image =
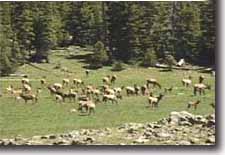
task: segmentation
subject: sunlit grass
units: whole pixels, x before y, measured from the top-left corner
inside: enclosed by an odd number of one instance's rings
[[[66,59],[67,54],[59,53],[61,54],[55,53],[51,55],[50,64],[34,64],[36,65],[49,71],[49,72],[38,70],[28,65],[22,66],[18,71],[22,73],[28,74],[30,79],[35,79],[31,81],[33,88],[41,87],[39,80],[43,76],[47,76],[48,83],[61,82],[66,75],[59,70],[52,69],[59,62],[73,72],[70,78],[82,78],[86,84],[92,84],[96,86],[102,85],[102,77],[109,75],[116,74],[118,77],[115,86],[133,86],[134,84],[143,85],[147,78],[156,78],[161,83],[163,87],[168,87],[173,86],[176,88],[170,93],[165,95],[158,108],[156,109],[146,108],[147,102],[147,97],[140,96],[126,97],[125,92],[123,92],[125,97],[120,101],[118,105],[109,103],[107,104],[98,104],[95,115],[88,116],[80,116],[79,113],[70,113],[70,109],[77,108],[77,103],[72,103],[68,102],[61,105],[55,102],[46,89],[41,92],[38,104],[33,105],[29,103],[27,105],[22,101],[18,103],[9,95],[5,94],[0,99],[0,137],[13,137],[17,135],[28,136],[62,132],[66,132],[74,129],[85,128],[92,128],[113,127],[128,122],[147,122],[156,121],[164,117],[168,116],[171,111],[181,111],[186,110],[186,102],[193,101],[200,99],[201,103],[196,111],[192,109],[188,111],[193,113],[205,115],[213,112],[213,110],[209,104],[215,101],[215,78],[208,74],[203,74],[207,77],[205,81],[213,86],[213,90],[207,90],[206,95],[200,96],[193,96],[193,88],[184,88],[181,84],[181,79],[186,75],[192,74],[194,83],[197,83],[199,75],[204,73],[199,73],[195,71],[190,72],[184,71],[163,72],[155,68],[142,68],[127,66],[127,69],[120,72],[112,72],[110,66],[105,67],[97,70],[92,70],[89,77],[85,77],[85,68],[82,68],[88,64],[83,63],[76,59]],[[20,81],[9,81],[6,80],[0,81],[3,92],[10,83],[20,88]],[[163,90],[155,89],[153,94],[157,94],[164,91]],[[9,79],[9,77],[4,77],[3,79]]]

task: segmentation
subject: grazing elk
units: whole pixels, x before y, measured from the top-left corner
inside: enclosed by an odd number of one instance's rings
[[[64,86],[68,86],[70,81],[70,80],[65,78],[65,79],[62,80],[62,85]]]
[[[111,77],[111,81],[110,79],[111,84],[114,84],[117,79],[117,77],[118,76],[114,75]]]
[[[77,85],[76,86],[76,87],[83,86],[84,86],[84,82],[80,79],[75,79],[77,78],[73,79],[73,84]]]
[[[85,70],[85,73],[88,78],[90,71],[90,70]]]
[[[202,83],[205,78],[205,76],[204,75],[200,75],[199,78],[199,83]]]
[[[30,99],[33,103],[37,103],[38,99],[38,95],[41,91],[41,90],[39,87],[36,92],[36,94],[32,93],[33,92],[25,93],[23,92],[18,96],[22,98],[25,102],[26,104]]]
[[[110,75],[105,76],[107,77],[103,77],[102,81],[103,81],[104,84],[110,85]]]
[[[126,89],[127,96],[134,95],[135,93],[135,88],[128,86],[124,89]]]
[[[158,83],[156,79],[148,79],[146,80],[147,82],[146,86],[147,84],[147,88],[150,88],[151,83],[152,84],[154,88],[156,86],[158,86],[161,90],[161,86],[159,82]]]
[[[158,105],[160,101],[163,97],[165,95],[161,94],[159,96],[155,97],[152,96],[148,97],[149,105],[153,107],[158,107]]]
[[[88,101],[79,101],[79,106],[78,110],[81,111],[83,110],[84,107],[86,111],[86,113],[87,111],[90,116],[91,112],[95,113],[95,110],[96,106],[94,102],[90,100],[86,100]]]
[[[199,84],[195,84],[194,87],[194,95],[198,95],[197,94],[198,91],[199,95],[205,94],[205,89],[211,90],[210,89],[212,88],[210,87],[212,86],[201,83],[197,83]]]
[[[191,81],[192,77],[190,76],[189,75],[188,79],[182,79],[182,82],[183,86],[188,87],[192,84],[192,79]]]
[[[108,100],[112,102],[113,103],[118,103],[117,98],[117,96],[115,95],[111,95],[113,94],[109,95],[105,94],[104,96],[103,94],[103,98],[102,101],[106,103]]]
[[[200,104],[200,100],[196,100],[198,101],[194,101],[188,102],[187,107],[188,109],[192,107],[194,107],[195,111],[196,110],[198,105]]]

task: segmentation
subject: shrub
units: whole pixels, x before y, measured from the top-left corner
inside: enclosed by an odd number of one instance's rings
[[[125,69],[123,63],[120,61],[116,62],[115,62],[112,68],[112,71],[121,71]]]
[[[165,58],[165,62],[169,67],[170,70],[172,70],[172,66],[176,64],[176,62],[175,58],[171,55],[167,55]]]
[[[144,56],[143,61],[142,59],[142,64],[145,66],[154,66],[157,62],[157,57],[155,51],[151,49],[148,49]]]
[[[94,53],[91,58],[91,66],[102,67],[108,60],[109,59],[105,48],[103,43],[100,41],[99,41],[95,44],[94,49]]]

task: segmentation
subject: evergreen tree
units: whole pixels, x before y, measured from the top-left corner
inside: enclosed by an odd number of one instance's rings
[[[215,11],[216,5],[216,1],[214,0],[210,0],[200,3],[201,15],[200,22],[202,35],[199,39],[199,44],[198,46],[200,47],[199,52],[200,50],[198,59],[201,63],[209,65],[214,65],[215,63],[215,57],[216,39],[216,9]]]
[[[108,35],[109,39],[109,44],[111,55],[116,59],[120,60],[127,61],[131,58],[131,53],[128,51],[130,50],[129,46],[129,42],[128,38],[129,34],[128,27],[127,22],[128,24],[129,10],[128,12],[129,4],[126,2],[107,2],[107,6],[108,8],[107,12],[108,20],[108,29],[109,33]]]
[[[12,25],[13,30],[18,38],[19,43],[20,45],[20,49],[23,53],[23,55],[25,58],[28,54],[31,55],[32,46],[32,42],[34,39],[33,20],[34,13],[33,12],[31,8],[32,8],[32,3],[28,2],[14,2],[13,8],[12,19],[13,22]]]
[[[9,2],[4,2],[0,3],[0,75],[8,75],[8,74],[13,72],[16,70],[18,61],[20,57],[19,49],[16,36],[12,30],[11,16],[12,12],[12,4]]]
[[[94,54],[91,59],[91,66],[96,68],[101,67],[102,67],[102,65],[106,64],[108,60],[108,56],[105,48],[103,43],[100,41],[99,41],[95,44],[94,49]]]

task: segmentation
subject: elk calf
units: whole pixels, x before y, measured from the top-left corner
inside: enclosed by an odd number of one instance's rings
[[[200,100],[196,100],[198,101],[193,101],[195,102],[192,101],[188,103],[187,107],[188,109],[192,107],[194,107],[195,111],[196,110],[198,105],[200,104]]]

